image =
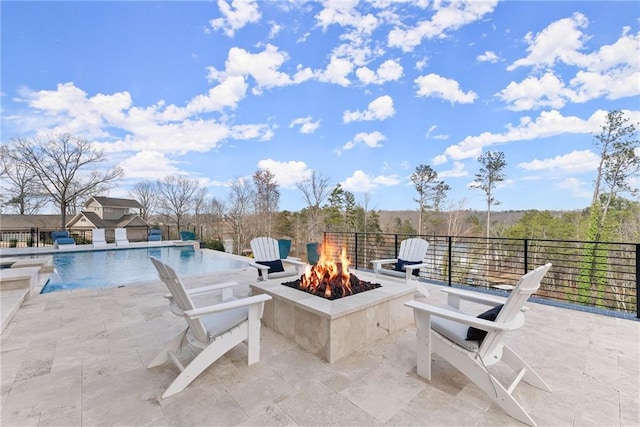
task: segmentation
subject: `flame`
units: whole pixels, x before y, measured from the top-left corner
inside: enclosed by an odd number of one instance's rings
[[[336,251],[333,247],[327,244],[323,244],[318,263],[314,266],[307,266],[305,273],[301,276],[300,285],[301,289],[323,294],[325,298],[330,298],[335,287],[341,287],[345,296],[353,293],[350,284],[349,263],[346,248],[343,247],[337,263],[332,255]]]

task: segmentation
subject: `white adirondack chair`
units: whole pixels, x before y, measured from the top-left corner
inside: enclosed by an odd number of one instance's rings
[[[442,307],[438,307],[416,301],[408,301],[404,305],[413,308],[417,332],[417,375],[431,380],[431,354],[436,353],[470,379],[510,416],[530,426],[536,425],[533,419],[516,400],[513,395],[514,390],[521,380],[550,393],[551,389],[545,382],[525,361],[502,341],[506,333],[520,328],[524,323],[524,305],[531,294],[539,288],[541,280],[552,265],[547,263],[522,276],[508,298],[504,298],[452,288],[441,289],[448,294],[448,304]],[[466,314],[459,309],[461,300],[492,306],[504,303],[494,322]],[[501,361],[518,373],[510,385],[504,386],[487,368]],[[467,340],[470,326],[488,332],[482,341]]]
[[[300,276],[304,273],[307,264],[297,259],[291,257],[283,259],[280,258],[280,252],[278,242],[276,239],[269,237],[258,237],[251,240],[250,244],[255,261],[249,264],[258,269],[259,275],[259,280],[273,279],[297,275]],[[285,269],[284,263],[296,267],[293,269]]]
[[[417,278],[419,270],[428,266],[423,261],[429,246],[429,242],[420,238],[410,238],[401,242],[398,258],[374,260],[372,262],[374,271],[376,275],[384,274],[400,278],[404,278],[408,282],[413,278]],[[386,269],[382,267],[385,264],[395,264],[394,269]]]
[[[106,239],[105,236],[105,229],[96,228],[92,230],[92,239],[93,247],[103,247],[107,245]]]
[[[124,228],[115,228],[115,242],[117,246],[127,246],[129,245],[129,241],[127,235],[126,229]]]
[[[162,350],[149,364],[147,368],[158,366],[170,360],[182,371],[162,395],[163,399],[180,392],[208,367],[230,350],[242,342],[247,340],[248,352],[247,364],[252,365],[260,360],[260,336],[261,320],[264,308],[264,302],[272,298],[265,294],[237,299],[233,297],[233,287],[242,286],[234,282],[223,283],[187,290],[177,276],[173,269],[156,258],[150,257],[160,277],[172,294],[164,296],[170,300],[170,308],[173,313],[184,318],[188,327],[170,340]],[[204,307],[196,307],[191,297],[222,290],[222,302]],[[185,367],[176,355],[184,341],[199,354]]]

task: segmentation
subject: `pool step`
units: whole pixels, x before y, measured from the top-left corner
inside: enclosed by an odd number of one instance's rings
[[[0,323],[0,332],[1,334],[10,322],[17,311],[21,306],[29,294],[29,289],[24,288],[20,289],[0,290],[0,317],[1,315]]]

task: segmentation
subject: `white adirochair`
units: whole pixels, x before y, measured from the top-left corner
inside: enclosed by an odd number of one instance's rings
[[[264,294],[237,299],[233,297],[233,287],[242,286],[234,282],[221,283],[187,290],[172,268],[154,257],[150,257],[161,279],[170,291],[170,295],[164,296],[170,300],[170,310],[175,314],[185,318],[187,327],[167,343],[160,353],[150,362],[147,368],[158,366],[170,360],[182,371],[162,395],[163,399],[180,392],[208,367],[230,350],[244,341],[247,341],[248,351],[247,364],[252,365],[260,360],[260,336],[261,320],[264,308],[264,302],[272,298],[268,295]],[[217,291],[222,291],[222,302],[210,306],[196,307],[191,297]],[[184,341],[199,354],[186,366],[181,363],[176,354],[181,348]]]
[[[124,228],[115,228],[115,242],[117,246],[127,246],[129,245],[129,241],[127,235],[126,229]]]
[[[427,264],[423,262],[430,243],[422,238],[409,238],[401,242],[397,258],[389,259],[372,260],[373,268],[376,275],[383,274],[401,278],[405,278],[408,283],[413,278],[418,278],[414,274],[414,270],[418,270],[427,267]],[[386,269],[382,268],[382,264],[393,264],[398,265],[398,261],[402,263],[400,269]],[[405,262],[414,263],[409,265]]]
[[[249,264],[258,269],[260,273],[260,280],[271,279],[292,276],[301,276],[305,271],[307,264],[297,259],[289,258],[281,259],[279,245],[276,239],[269,237],[259,237],[252,239],[250,243],[255,261]],[[274,270],[273,265],[259,264],[262,263],[278,263],[278,261],[296,267],[288,270],[282,264],[282,271],[268,273],[270,269]]]
[[[522,380],[540,389],[551,392],[550,386],[519,356],[502,341],[506,334],[523,326],[526,300],[540,287],[540,282],[551,266],[550,263],[539,267],[522,276],[508,298],[451,288],[441,289],[448,294],[448,305],[438,307],[416,301],[408,301],[404,305],[413,308],[417,332],[417,375],[431,380],[431,354],[436,353],[470,379],[510,416],[530,426],[536,426],[535,422],[513,396],[513,391]],[[494,321],[482,319],[465,313],[460,309],[460,300],[491,306],[504,304]],[[487,368],[501,361],[518,373],[510,385],[504,386]],[[470,326],[488,332],[481,341],[467,341],[467,333]]]
[[[105,229],[97,228],[96,228],[92,230],[92,241],[93,247],[103,247],[107,245],[107,244],[105,236]]]

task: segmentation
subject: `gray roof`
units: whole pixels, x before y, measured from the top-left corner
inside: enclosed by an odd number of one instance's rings
[[[142,209],[143,207],[139,202],[133,199],[112,198],[106,197],[99,197],[95,196],[88,200],[94,199],[101,205],[104,207],[130,208]]]
[[[61,215],[29,215],[7,214],[0,214],[0,229],[23,228],[29,228],[34,227],[39,228],[60,229],[61,223]]]

